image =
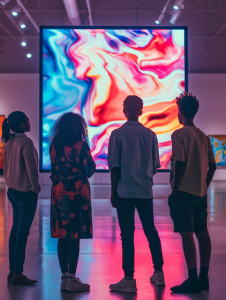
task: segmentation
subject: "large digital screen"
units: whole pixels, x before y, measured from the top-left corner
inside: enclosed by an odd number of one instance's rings
[[[40,83],[41,87],[40,108],[40,171],[50,171],[49,142],[48,135],[56,119],[64,113],[69,112],[79,113],[84,117],[88,125],[90,146],[98,171],[108,170],[107,158],[109,138],[112,131],[119,127],[126,121],[123,111],[123,102],[127,95],[137,95],[143,99],[144,105],[143,113],[139,120],[143,125],[152,130],[157,134],[159,145],[161,167],[162,171],[168,169],[171,155],[171,134],[181,126],[178,121],[177,114],[176,97],[187,88],[186,43],[186,28],[182,27],[162,28],[116,28],[48,27],[41,27],[41,50]]]

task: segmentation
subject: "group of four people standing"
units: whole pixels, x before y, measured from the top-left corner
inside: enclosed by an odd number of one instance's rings
[[[117,209],[118,220],[121,232],[124,276],[122,280],[115,284],[110,284],[110,289],[117,291],[132,292],[137,292],[136,281],[134,277],[134,213],[137,208],[144,232],[148,240],[154,267],[154,273],[149,279],[157,285],[165,285],[163,266],[163,258],[160,239],[154,224],[153,207],[153,177],[160,167],[157,137],[154,132],[143,126],[137,119],[142,115],[143,105],[142,99],[136,96],[128,96],[123,103],[123,109],[127,122],[118,129],[113,131],[109,140],[108,159],[109,168],[111,172],[111,205]],[[188,269],[188,279],[180,285],[170,288],[174,293],[196,293],[209,288],[208,273],[211,250],[211,243],[207,228],[207,201],[206,192],[215,172],[216,166],[210,141],[208,137],[194,125],[193,120],[199,108],[199,103],[195,96],[185,92],[177,98],[178,114],[179,120],[183,127],[172,134],[172,168],[170,176],[172,191],[168,201],[175,232],[179,232],[182,238],[183,248]],[[90,187],[88,179],[95,173],[95,165],[88,144],[88,132],[86,122],[80,115],[72,113],[66,113],[56,121],[50,134],[51,179],[53,183],[51,195],[51,237],[59,239],[57,248],[60,267],[62,272],[61,289],[69,291],[85,291],[90,289],[89,284],[85,284],[75,275],[79,256],[79,240],[93,237]],[[16,111],[10,114],[3,124],[3,130],[2,139],[5,144],[4,159],[4,175],[8,188],[8,197],[13,207],[13,224],[9,241],[9,254],[10,270],[7,280],[13,284],[32,284],[37,282],[26,277],[23,272],[27,239],[37,206],[38,194],[41,189],[38,178],[38,155],[33,143],[25,134],[30,131],[30,123],[28,118],[24,113]],[[193,233],[198,237],[201,262],[200,274],[197,273],[196,252]]]

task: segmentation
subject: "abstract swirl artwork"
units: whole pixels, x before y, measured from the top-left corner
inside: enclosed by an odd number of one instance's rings
[[[186,51],[185,46],[186,32],[184,28],[167,29],[145,28],[84,28],[60,27],[51,28],[42,26],[41,33],[41,139],[41,172],[50,170],[49,144],[48,135],[56,119],[64,113],[71,111],[82,115],[88,124],[90,148],[98,170],[108,170],[107,158],[109,138],[112,131],[119,127],[126,121],[122,105],[127,95],[137,95],[143,99],[144,105],[143,113],[139,120],[142,124],[156,133],[158,138],[161,168],[168,169],[171,153],[171,134],[181,126],[178,121],[177,114],[176,97],[186,89]]]

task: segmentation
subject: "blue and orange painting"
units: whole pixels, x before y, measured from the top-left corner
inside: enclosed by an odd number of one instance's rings
[[[211,136],[210,137],[211,142],[213,149],[214,155],[217,166],[222,167],[226,167],[226,135],[213,135]]]

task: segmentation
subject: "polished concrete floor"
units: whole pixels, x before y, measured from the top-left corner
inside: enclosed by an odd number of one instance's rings
[[[33,278],[38,280],[38,284],[30,287],[14,286],[5,282],[8,271],[8,251],[7,246],[12,220],[12,208],[6,196],[6,188],[4,184],[0,184],[0,300],[43,300],[58,299],[67,300],[71,299],[82,300],[117,300],[144,300],[148,299],[161,300],[175,299],[182,300],[196,299],[207,300],[226,300],[226,285],[225,281],[226,267],[226,182],[214,182],[208,192],[209,204],[209,229],[213,245],[213,250],[210,269],[210,290],[201,294],[187,295],[174,295],[170,293],[170,287],[183,281],[186,277],[186,267],[182,251],[181,242],[178,234],[173,233],[173,228],[167,205],[168,186],[154,186],[154,195],[155,222],[161,239],[165,263],[164,268],[166,283],[166,288],[157,287],[149,282],[149,278],[153,271],[152,262],[147,243],[138,216],[135,216],[136,224],[135,242],[136,246],[135,268],[136,268],[135,276],[137,280],[138,294],[109,292],[109,284],[116,282],[121,279],[123,275],[121,267],[121,245],[120,234],[115,210],[109,205],[109,196],[110,190],[109,186],[100,186],[92,187],[93,201],[92,199],[94,231],[94,239],[81,241],[81,253],[77,272],[77,276],[91,285],[91,292],[75,293],[61,292],[59,287],[61,275],[56,252],[56,240],[50,238],[50,202],[49,198],[50,186],[44,186],[41,197],[46,199],[40,199],[28,242],[25,269],[24,273]]]

